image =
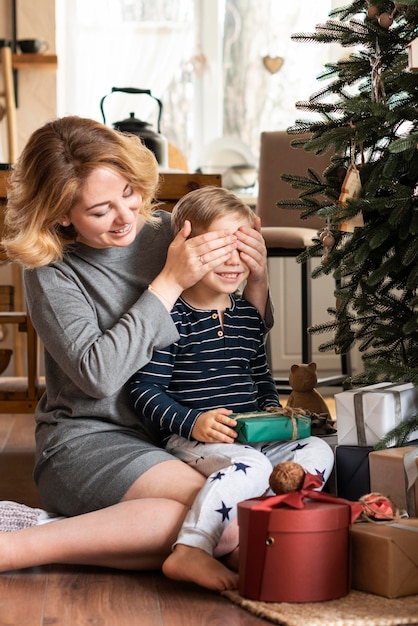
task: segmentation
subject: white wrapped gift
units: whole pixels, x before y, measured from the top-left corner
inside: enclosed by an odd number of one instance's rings
[[[402,421],[418,413],[418,388],[411,383],[399,384],[384,382],[373,385],[346,391],[335,395],[337,426],[337,437],[339,445],[373,446],[384,436]],[[415,437],[418,433],[414,433],[411,438]]]

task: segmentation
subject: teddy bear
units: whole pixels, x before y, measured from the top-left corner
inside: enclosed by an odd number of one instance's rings
[[[289,375],[289,381],[292,391],[287,401],[287,407],[300,408],[306,411],[317,414],[326,414],[330,417],[330,410],[321,394],[315,388],[317,381],[317,366],[315,362],[307,364],[292,364]]]

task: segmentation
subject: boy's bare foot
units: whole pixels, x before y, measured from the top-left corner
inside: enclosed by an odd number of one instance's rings
[[[238,575],[204,551],[198,548],[187,546],[183,544],[177,544],[174,550],[165,561],[162,568],[164,574],[168,577],[177,580],[192,582],[209,589],[219,591],[238,588]]]
[[[223,563],[227,566],[226,567],[236,572],[238,572],[239,568],[239,547],[237,546],[234,550],[220,559],[222,563]]]

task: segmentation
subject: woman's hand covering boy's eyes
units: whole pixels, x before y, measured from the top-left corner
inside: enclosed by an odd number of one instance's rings
[[[247,279],[244,294],[245,298],[257,308],[263,318],[265,318],[269,291],[269,287],[267,261],[267,251],[265,242],[261,234],[261,226],[260,217],[255,218],[254,228],[246,227],[242,227],[235,233],[238,240],[237,247],[243,261],[251,271]]]
[[[183,228],[173,240],[168,249],[166,262],[162,271],[153,281],[153,285],[160,293],[164,293],[168,300],[174,302],[184,290],[194,285],[208,272],[228,260],[232,251],[237,248],[237,235],[228,233],[224,231],[212,231],[190,238],[191,226],[190,222],[186,220]]]
[[[237,245],[241,257],[250,270],[250,275],[249,280],[260,281],[266,279],[267,273],[267,254],[266,245],[261,233],[260,219],[256,216],[254,228],[242,226],[235,234],[238,240]]]

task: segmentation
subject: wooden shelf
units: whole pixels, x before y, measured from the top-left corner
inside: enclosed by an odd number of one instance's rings
[[[41,54],[17,53],[12,55],[12,65],[13,69],[23,69],[46,68],[57,68],[57,54]]]

